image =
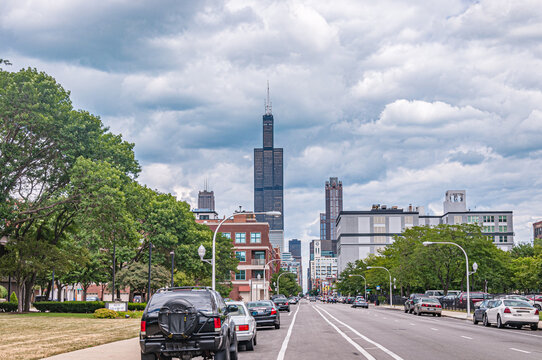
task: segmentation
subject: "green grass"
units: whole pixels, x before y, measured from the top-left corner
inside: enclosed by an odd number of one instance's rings
[[[55,313],[37,312],[33,312],[31,313],[17,314],[18,316],[27,317],[58,317],[79,318],[93,318],[93,314],[92,313],[88,314],[84,313]]]

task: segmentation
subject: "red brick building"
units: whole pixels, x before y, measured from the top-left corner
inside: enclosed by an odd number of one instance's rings
[[[542,221],[537,222],[533,223],[533,238],[536,239],[542,239]]]
[[[232,275],[233,290],[230,294],[230,299],[248,301],[262,299],[270,294],[270,281],[272,274],[278,271],[280,264],[280,250],[277,248],[273,248],[269,240],[269,224],[266,222],[257,222],[255,215],[245,214],[240,214],[222,224],[219,230],[222,234],[230,238],[235,248],[236,255],[239,260],[238,270],[236,274]],[[196,220],[196,221],[207,225],[213,232],[223,219]],[[264,267],[271,260],[275,260],[269,266],[265,273],[266,280],[264,285]],[[266,286],[268,291],[264,292]]]

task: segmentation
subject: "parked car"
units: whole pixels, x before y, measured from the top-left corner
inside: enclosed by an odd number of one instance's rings
[[[284,310],[288,312],[290,312],[290,305],[287,298],[284,296],[278,296],[280,297],[275,297],[273,300],[273,302],[277,307],[279,311]]]
[[[508,325],[516,327],[518,329],[525,325],[530,326],[531,330],[538,330],[539,314],[539,310],[535,308],[527,302],[521,300],[509,299],[498,299],[489,302],[489,307],[484,314],[483,321],[484,326],[489,326],[495,322],[498,328],[502,328]]]
[[[424,297],[439,299],[443,297],[444,295],[442,290],[427,290],[424,295],[426,296]]]
[[[298,301],[296,297],[292,297],[288,299],[288,302],[291,304],[295,305],[299,302]]]
[[[442,311],[442,307],[438,299],[422,297],[423,298],[417,298],[414,305],[413,313],[419,316],[424,313],[428,313],[434,316],[441,316]]]
[[[539,310],[542,310],[542,295],[531,294],[526,296],[529,300],[529,303]]]
[[[493,300],[484,300],[475,304],[475,309],[473,315],[473,324],[477,324],[483,320],[486,311],[489,307],[489,303]]]
[[[462,292],[459,290],[448,290],[446,294],[446,296],[452,296],[456,297]]]
[[[87,295],[86,300],[87,301],[100,301],[99,297],[96,295]]]
[[[309,296],[309,301],[312,302],[316,302],[316,297],[312,296],[310,298]]]
[[[145,308],[141,321],[140,344],[142,360],[151,360],[175,357],[185,359],[200,356],[207,358],[222,359],[237,358],[238,347],[235,326],[231,313],[237,311],[238,307],[234,305],[227,306],[219,293],[209,288],[201,287],[176,287],[157,290]]]
[[[280,329],[280,315],[278,310],[276,306],[272,301],[268,300],[259,300],[261,301],[248,302],[247,307],[251,314],[254,318],[256,322],[257,326],[273,326],[277,329]]]
[[[351,307],[355,308],[360,307],[368,309],[369,305],[367,301],[365,300],[363,296],[358,296],[356,298],[351,306]]]
[[[251,314],[246,306],[243,302],[227,302],[226,305],[233,305],[237,306],[238,310],[230,313],[230,314],[235,324],[235,329],[237,337],[237,340],[239,344],[245,345],[246,350],[253,351],[254,347],[257,343],[257,331],[256,322],[254,318]]]
[[[409,298],[405,301],[404,306],[404,312],[407,313],[412,313],[412,312],[414,308],[414,300],[419,298],[424,297],[424,294],[410,294]]]
[[[473,304],[475,304],[486,299],[491,299],[493,296],[487,293],[483,292],[470,292],[470,298]],[[466,307],[467,299],[467,292],[461,292],[458,297],[457,300],[457,304],[462,307]]]

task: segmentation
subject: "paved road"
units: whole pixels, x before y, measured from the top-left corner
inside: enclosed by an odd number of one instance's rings
[[[304,301],[299,305],[292,307],[292,313],[281,313],[281,329],[258,330],[258,344],[253,352],[242,351],[239,355],[239,359],[276,360],[291,359],[308,360],[329,358],[334,359],[372,359],[418,360],[423,359],[456,360],[460,359],[485,360],[512,359],[516,360],[542,359],[542,331],[488,328],[462,320],[405,314],[401,311],[381,308],[355,309],[343,304],[333,304],[311,303]],[[104,359],[135,360],[139,359],[137,340],[134,339],[50,358],[55,360],[74,359]]]

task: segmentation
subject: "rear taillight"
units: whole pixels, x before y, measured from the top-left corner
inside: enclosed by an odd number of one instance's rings
[[[539,311],[537,308],[535,311],[535,315],[539,315]]]
[[[441,305],[436,305],[437,308],[441,308]]]
[[[146,321],[141,321],[140,329],[141,333],[141,335],[145,336],[146,334]]]
[[[215,318],[214,319],[214,325],[215,331],[220,331],[221,327],[221,318],[217,317]]]
[[[504,313],[511,313],[511,311],[507,306],[504,310]]]
[[[248,331],[249,329],[249,325],[240,325],[236,326],[236,331]]]
[[[277,314],[276,310],[274,309],[271,310],[271,315],[273,315]]]
[[[287,301],[285,305],[288,306],[289,304]]]

